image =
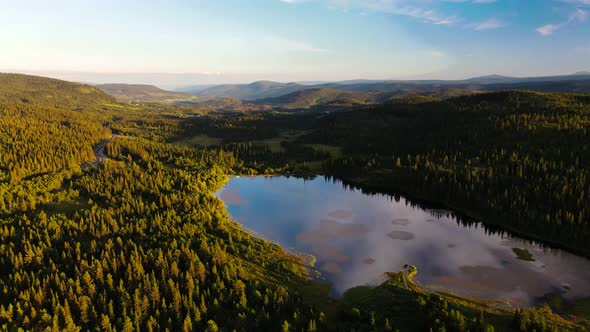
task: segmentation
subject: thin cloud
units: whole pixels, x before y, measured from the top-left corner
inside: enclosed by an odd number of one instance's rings
[[[489,30],[501,28],[505,26],[506,25],[502,22],[496,19],[490,19],[488,20],[483,22],[475,23],[468,26],[470,27],[477,31],[485,30]]]
[[[582,5],[590,5],[590,0],[561,0],[562,2],[573,3],[571,4]]]
[[[584,22],[587,20],[588,16],[588,12],[585,10],[578,8],[570,15],[569,22]]]
[[[349,9],[356,9],[387,13],[395,15],[404,16],[428,23],[439,25],[448,25],[453,24],[459,20],[456,15],[445,15],[432,8],[424,8],[413,5],[411,1],[405,0],[316,0],[315,1],[328,3],[331,6],[338,8]],[[314,0],[278,0],[284,3],[292,4],[296,4]]]
[[[543,36],[550,36],[556,31],[568,25],[576,23],[580,23],[585,22],[588,18],[588,11],[578,8],[576,8],[574,12],[571,13],[567,21],[557,24],[548,24],[540,27],[535,30]],[[584,1],[588,1],[590,4],[590,0],[582,0]],[[567,2],[572,2],[571,0]],[[583,2],[578,2],[581,3]]]
[[[389,8],[385,7],[377,7],[371,8],[385,12],[397,15],[405,16],[419,20],[438,25],[449,25],[454,23],[458,20],[456,16],[445,16],[432,9],[426,9],[404,6],[406,7],[396,7],[394,6]]]
[[[463,20],[456,15],[445,14],[434,8],[429,8],[416,5],[417,1],[403,0],[278,0],[290,4],[295,4],[312,1],[328,3],[330,6],[347,10],[354,9],[358,9],[365,11],[370,11],[379,12],[408,17],[420,21],[437,25],[452,25]],[[433,7],[436,3],[449,2],[479,4],[487,4],[496,2],[496,0],[428,0],[421,3],[428,3]],[[502,24],[498,21],[492,22],[482,22],[481,30],[498,28]]]
[[[547,24],[547,25],[537,28],[536,31],[543,36],[548,36],[553,34],[556,30],[560,29],[563,25],[564,24],[553,25],[555,24]]]

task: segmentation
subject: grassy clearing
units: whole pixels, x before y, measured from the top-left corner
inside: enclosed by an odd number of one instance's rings
[[[46,206],[45,210],[48,216],[56,215],[57,214],[61,214],[70,215],[82,210],[89,209],[90,205],[86,199],[82,197],[77,198],[79,199],[71,199],[54,204],[50,204]]]
[[[142,107],[129,103],[104,103],[104,106],[113,109],[119,109],[127,111],[141,111],[142,109]]]
[[[219,138],[215,138],[202,134],[200,135],[191,137],[180,140],[176,142],[175,143],[175,144],[183,146],[192,146],[190,147],[199,146],[205,147],[222,144],[221,143],[222,141],[223,140]]]
[[[260,140],[252,141],[252,143],[265,145],[272,151],[270,152],[277,153],[283,152],[285,151],[283,147],[281,146],[281,142],[285,140],[284,139],[280,137],[275,138],[266,140]]]
[[[261,144],[267,145],[271,152],[276,153],[285,152],[285,149],[281,146],[281,142],[285,141],[286,142],[292,142],[306,133],[304,131],[288,130],[280,132],[279,136],[271,139],[262,140],[258,140],[252,141],[252,143]]]
[[[306,144],[306,146],[310,147],[317,151],[323,151],[328,152],[331,156],[333,158],[340,158],[342,155],[342,151],[340,147],[328,145],[320,144]]]

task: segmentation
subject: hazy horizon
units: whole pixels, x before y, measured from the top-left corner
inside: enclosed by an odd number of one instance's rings
[[[195,86],[211,86],[229,84],[248,84],[263,81],[269,81],[281,83],[290,83],[309,84],[364,80],[370,81],[437,80],[459,80],[496,75],[517,78],[574,75],[574,74],[590,72],[582,68],[574,72],[551,72],[527,76],[519,76],[507,74],[490,73],[473,76],[468,76],[453,78],[435,76],[435,73],[411,77],[395,77],[382,79],[370,77],[353,77],[341,79],[309,79],[303,78],[299,80],[281,80],[280,75],[276,75],[272,78],[243,75],[216,75],[196,73],[147,73],[87,72],[51,72],[24,70],[6,70],[0,69],[0,73],[13,73],[40,76],[88,84],[136,84],[153,85],[165,89],[180,89]]]
[[[192,85],[206,85],[270,80],[283,82],[306,81],[336,81],[354,79],[388,80],[407,79],[458,79],[496,74],[523,77],[567,74],[590,69],[590,49],[588,15],[590,8],[588,0],[322,0],[251,0],[246,7],[239,0],[105,1],[97,2],[24,0],[4,7],[0,14],[3,51],[0,55],[0,70],[6,72],[22,72],[92,83],[148,83],[168,88]]]

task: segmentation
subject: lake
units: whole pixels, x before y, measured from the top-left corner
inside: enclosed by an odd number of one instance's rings
[[[590,297],[590,260],[556,249],[548,249],[536,243],[513,236],[493,234],[480,224],[459,222],[449,211],[422,209],[402,198],[397,201],[386,195],[368,195],[322,177],[306,180],[290,177],[235,177],[216,195],[224,201],[232,218],[253,232],[292,251],[313,254],[317,259],[316,266],[324,278],[333,284],[333,292],[338,295],[355,286],[381,284],[384,280],[384,272],[399,272],[405,263],[417,266],[419,272],[415,280],[426,289],[444,291],[475,298],[507,301],[516,306],[528,306],[534,304],[536,299],[547,294],[560,294],[565,298]]]

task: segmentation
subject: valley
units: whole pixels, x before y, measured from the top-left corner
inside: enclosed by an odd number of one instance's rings
[[[20,326],[31,330],[281,330],[285,325],[296,330],[368,330],[575,331],[587,329],[590,321],[586,280],[590,212],[588,208],[590,100],[587,95],[521,91],[483,92],[454,96],[420,94],[333,109],[315,103],[316,111],[279,110],[215,110],[175,105],[168,101],[120,102],[95,87],[38,77],[0,74],[0,272],[0,327],[9,330]],[[309,186],[308,204],[343,199],[310,216],[309,229],[292,230],[315,209],[288,195],[302,195],[302,187]],[[277,229],[259,228],[272,221],[282,223]],[[243,178],[249,176],[277,175],[291,178]],[[214,195],[237,185],[237,193]],[[362,243],[374,245],[372,252],[360,250]],[[246,201],[260,208],[248,212]],[[343,183],[324,182],[322,175]],[[302,243],[285,241],[281,234]],[[284,192],[272,191],[290,184]],[[278,202],[274,208],[264,200]],[[333,244],[322,247],[328,237]]]
[[[423,98],[442,99],[493,91],[526,90],[542,92],[555,92],[586,93],[590,92],[590,75],[582,72],[570,75],[560,76],[519,78],[494,75],[454,81],[435,80],[415,81],[347,81],[317,84],[283,83],[268,81],[260,81],[248,84],[220,85],[199,89],[180,88],[181,91],[165,91],[154,86],[123,84],[102,84],[99,88],[122,101],[161,102],[207,110],[228,112],[239,111],[267,111],[271,110],[294,111],[327,111],[344,110],[363,105],[376,105],[410,98]]]

